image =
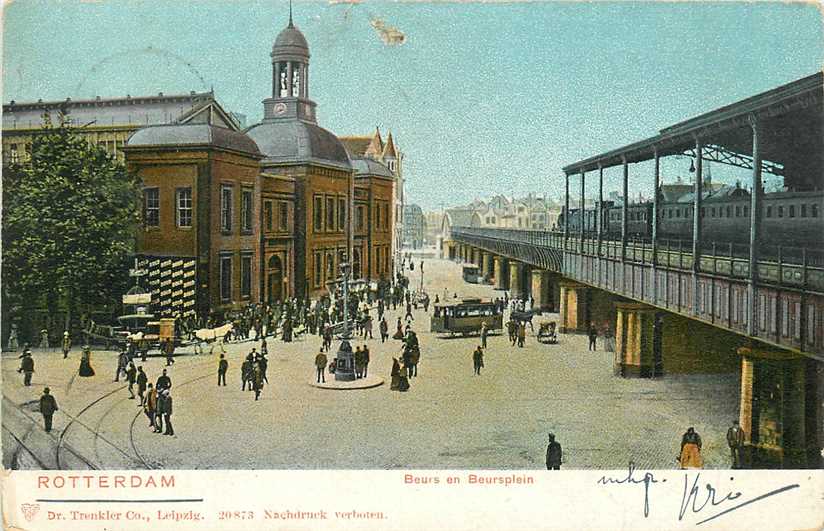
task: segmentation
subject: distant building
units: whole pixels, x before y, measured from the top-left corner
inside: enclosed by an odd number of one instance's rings
[[[3,164],[24,162],[29,158],[33,137],[44,130],[47,121],[56,126],[61,120],[75,128],[75,132],[85,138],[91,143],[100,145],[119,160],[123,160],[123,147],[130,136],[141,127],[154,125],[190,122],[195,114],[201,122],[207,119],[199,112],[206,107],[217,109],[224,121],[231,122],[233,129],[241,127],[232,116],[218,105],[212,92],[201,93],[192,92],[188,94],[145,96],[114,98],[100,98],[81,100],[66,99],[61,101],[11,102],[3,105],[2,130]]]
[[[404,227],[403,247],[410,249],[419,249],[423,247],[424,243],[424,238],[426,230],[426,222],[421,208],[418,205],[413,204],[404,206],[404,218],[405,222]]]

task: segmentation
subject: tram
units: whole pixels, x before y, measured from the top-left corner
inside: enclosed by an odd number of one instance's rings
[[[464,265],[462,274],[464,281],[471,283],[479,283],[479,267],[475,265]]]
[[[442,302],[434,305],[433,314],[431,320],[430,331],[437,333],[448,333],[452,335],[458,333],[465,335],[472,333],[479,333],[484,322],[488,331],[502,330],[503,324],[503,316],[494,302],[477,299],[464,299],[459,301],[449,302]]]

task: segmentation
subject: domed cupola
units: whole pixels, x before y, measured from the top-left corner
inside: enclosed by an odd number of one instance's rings
[[[303,34],[293,23],[290,3],[290,15],[288,25],[278,35],[273,45],[271,54],[273,74],[272,91],[272,98],[264,101],[264,119],[293,117],[315,123],[315,104],[309,98],[308,73],[310,55],[307,41]]]

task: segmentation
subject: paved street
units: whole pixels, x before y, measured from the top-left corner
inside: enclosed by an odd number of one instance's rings
[[[553,431],[564,448],[564,468],[624,468],[631,459],[640,467],[673,468],[682,433],[691,425],[702,435],[707,468],[727,468],[726,426],[738,416],[738,374],[670,376],[658,380],[622,379],[612,375],[612,352],[587,352],[584,336],[563,335],[558,346],[539,345],[530,332],[525,349],[510,348],[505,334],[490,338],[482,376],[473,376],[472,353],[478,338],[438,338],[428,332],[429,318],[421,309],[414,313],[422,350],[419,377],[412,379],[409,393],[390,392],[388,382],[393,356],[399,355],[400,341],[369,340],[372,361],[368,371],[385,376],[386,385],[362,391],[321,390],[308,384],[314,377],[313,361],[321,341],[315,336],[287,344],[269,339],[269,382],[258,403],[251,392],[240,391],[240,365],[252,342],[227,345],[229,364],[228,387],[216,387],[217,356],[180,356],[171,368],[175,437],[153,434],[135,400],[130,400],[123,383],[113,383],[115,352],[95,352],[93,358],[96,377],[75,378],[81,350],[75,349],[66,361],[59,352],[34,351],[36,370],[32,388],[23,388],[16,355],[3,353],[3,464],[22,467],[177,468],[340,469],[456,468],[543,469],[547,432]],[[463,283],[458,265],[445,261],[427,260],[424,283],[431,295],[457,291],[460,297],[499,295],[490,287]],[[44,386],[50,386],[60,406],[51,435],[45,433],[35,404]],[[143,365],[153,383],[166,361],[156,356]],[[409,285],[420,286],[418,260]],[[391,333],[400,310],[387,313]],[[12,433],[30,449],[22,451]],[[557,313],[536,320],[557,320]]]

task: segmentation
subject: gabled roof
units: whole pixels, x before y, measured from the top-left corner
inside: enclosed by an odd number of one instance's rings
[[[397,159],[397,154],[392,135],[391,131],[388,136],[387,140],[382,152],[382,156],[385,158],[390,157]]]
[[[183,124],[209,124],[222,127],[236,131],[240,131],[240,127],[236,120],[218,104],[216,100],[209,98],[195,105],[188,111],[177,118],[176,123]]]
[[[375,133],[370,136],[344,136],[339,138],[346,148],[352,158],[362,158],[366,157],[376,159],[380,159],[382,156],[384,144],[380,134],[379,128],[376,127]]]

